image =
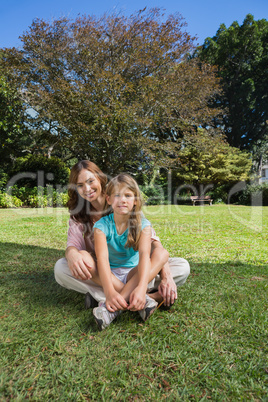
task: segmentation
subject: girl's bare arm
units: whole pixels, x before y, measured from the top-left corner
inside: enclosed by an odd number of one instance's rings
[[[126,309],[128,305],[126,301],[115,289],[112,280],[112,275],[110,266],[109,261],[109,257],[107,243],[105,234],[101,230],[96,228],[94,231],[94,237],[95,251],[97,259],[97,264],[99,276],[106,298],[106,306],[108,310],[112,312],[122,309]]]

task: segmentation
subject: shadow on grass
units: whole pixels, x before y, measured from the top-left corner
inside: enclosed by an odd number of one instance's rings
[[[61,250],[42,247],[9,243],[0,243],[0,284],[4,293],[12,295],[15,297],[22,297],[32,304],[44,307],[63,305],[75,305],[80,304],[83,309],[82,301],[84,300],[84,296],[76,292],[68,291],[57,284],[54,277],[54,265],[56,261],[64,256],[64,250]]]
[[[0,264],[1,268],[0,279],[3,306],[18,301],[27,309],[33,308],[39,310],[49,308],[74,317],[83,315],[81,324],[86,328],[88,324],[88,314],[84,316],[84,295],[63,288],[57,284],[54,278],[54,263],[64,255],[64,250],[53,249],[36,246],[22,245],[11,243],[0,243]],[[222,300],[227,307],[231,300],[236,300],[241,292],[241,301],[249,294],[257,296],[263,292],[265,283],[267,284],[267,265],[246,264],[238,261],[213,262],[209,263],[206,261],[197,263],[189,261],[191,266],[191,274],[186,283],[178,292],[178,300],[171,311],[178,310],[188,312],[192,315],[197,308],[196,299],[212,305],[217,301]],[[90,318],[90,326],[95,321]]]

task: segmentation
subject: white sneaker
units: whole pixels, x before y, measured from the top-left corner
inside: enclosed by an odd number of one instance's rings
[[[121,310],[114,312],[112,312],[108,311],[104,302],[100,302],[98,307],[93,308],[93,315],[98,326],[99,330],[102,330],[109,326],[112,321],[121,313]]]
[[[143,320],[144,321],[146,321],[153,313],[156,309],[158,305],[158,302],[151,298],[147,295],[146,296],[146,303],[144,309],[138,311],[138,312]]]

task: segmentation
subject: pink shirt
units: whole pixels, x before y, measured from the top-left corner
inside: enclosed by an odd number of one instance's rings
[[[83,230],[83,225],[80,223],[76,222],[72,219],[70,217],[69,222],[69,224],[67,240],[67,247],[75,247],[78,251],[85,250],[89,252],[89,253],[95,255],[93,236],[88,236],[84,237]],[[151,241],[160,241],[153,228],[152,227],[152,232]]]

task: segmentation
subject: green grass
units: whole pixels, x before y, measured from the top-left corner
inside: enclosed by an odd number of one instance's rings
[[[0,401],[43,401],[47,400],[72,401],[155,401],[159,400],[176,401],[267,401],[268,356],[267,339],[267,291],[268,269],[267,245],[268,223],[268,208],[253,208],[238,206],[213,205],[201,207],[175,206],[147,207],[145,212],[172,256],[181,256],[190,260],[191,274],[186,284],[179,289],[177,302],[171,311],[158,310],[147,323],[142,323],[137,313],[124,313],[104,331],[98,333],[91,311],[84,311],[84,295],[62,289],[54,280],[53,267],[56,260],[64,255],[67,231],[68,213],[63,209],[36,209],[0,210],[1,308],[1,366]]]

